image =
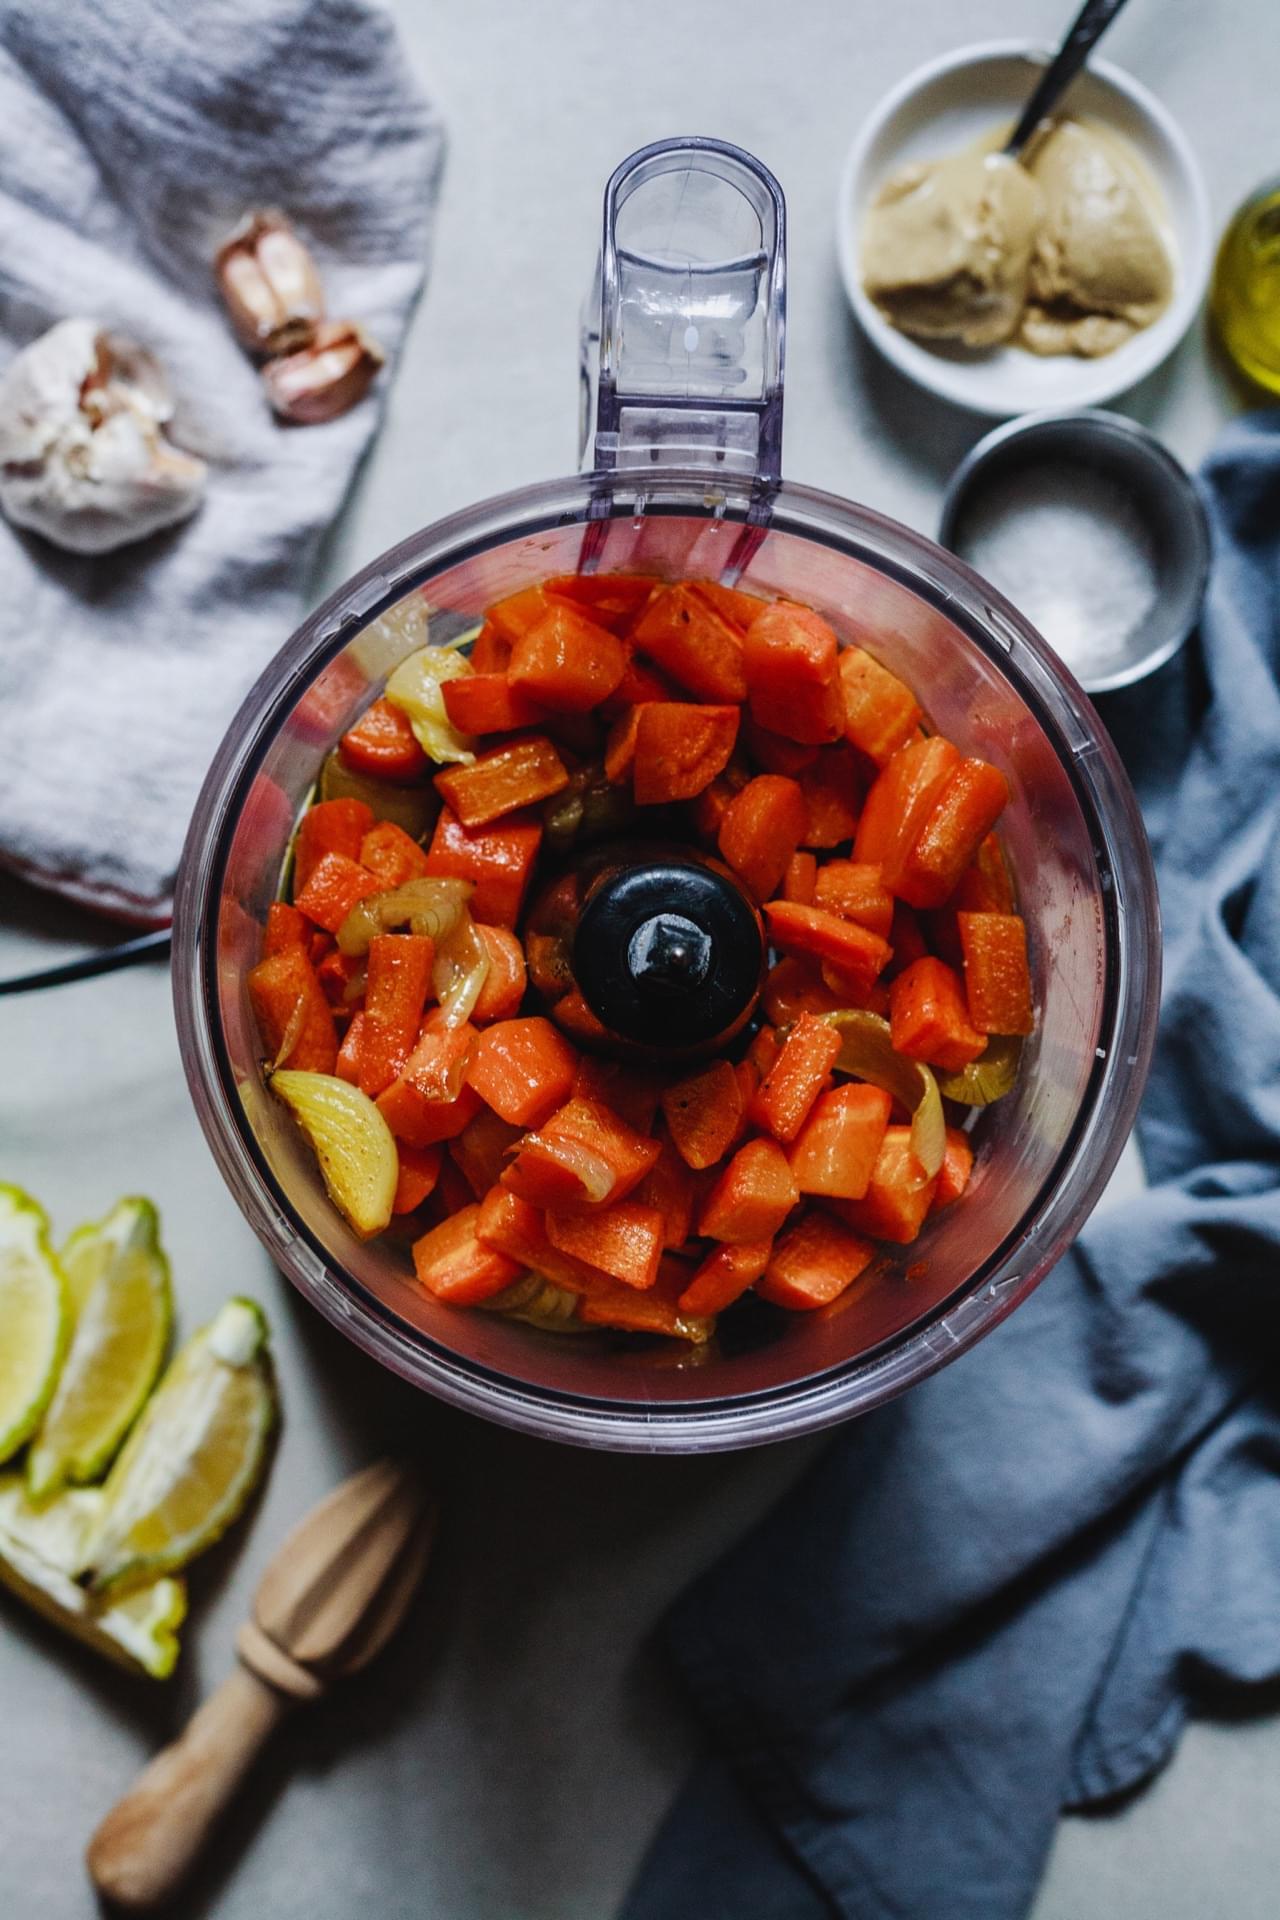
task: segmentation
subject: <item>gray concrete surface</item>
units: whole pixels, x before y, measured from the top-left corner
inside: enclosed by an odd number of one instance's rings
[[[382,1920],[606,1920],[683,1770],[693,1738],[647,1639],[666,1600],[801,1472],[816,1442],[700,1462],[593,1458],[518,1439],[435,1407],[384,1379],[294,1298],[240,1220],[203,1145],[181,1079],[162,968],[0,1003],[0,1176],[36,1191],[62,1231],[139,1188],[160,1203],[187,1331],[234,1289],[263,1299],[274,1325],[286,1421],[269,1485],[250,1522],[198,1569],[181,1677],[166,1691],[106,1671],[0,1596],[0,1917],[81,1920],[95,1910],[79,1862],[86,1835],[141,1761],[224,1670],[258,1571],[285,1526],[338,1475],[406,1434],[422,1439],[436,1462],[448,1512],[435,1578],[402,1639],[365,1685],[289,1726],[181,1910],[184,1920],[347,1920],[362,1909]],[[602,183],[617,159],[644,140],[675,131],[713,131],[752,146],[777,170],[790,199],[792,244],[786,467],[794,477],[856,496],[930,531],[945,473],[981,428],[925,401],[869,355],[855,335],[837,281],[830,226],[839,159],[864,113],[910,66],[962,41],[1054,30],[1066,8],[1052,0],[763,5],[763,0],[655,0],[643,9],[609,9],[580,0],[470,0],[466,6],[396,0],[408,56],[448,114],[451,148],[434,265],[384,432],[328,558],[330,582],[425,521],[482,495],[567,469],[574,459],[576,309],[592,258]],[[1063,1824],[1034,1920],[1272,1920],[1280,1876],[1280,1719],[1197,1725],[1164,1777],[1119,1812]],[[1260,0],[1225,9],[1136,0],[1108,39],[1107,54],[1148,81],[1194,134],[1218,220],[1275,160],[1269,17]],[[1234,402],[1197,337],[1126,403],[1195,461]],[[3,884],[0,972],[94,943],[93,922]]]

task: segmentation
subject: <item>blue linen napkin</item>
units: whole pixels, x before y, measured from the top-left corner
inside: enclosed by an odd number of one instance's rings
[[[1103,708],[1143,801],[1157,856],[1167,945],[1163,1022],[1139,1131],[1151,1187],[1139,1199],[1095,1219],[1030,1301],[966,1358],[840,1435],[799,1489],[679,1601],[667,1624],[671,1649],[708,1736],[708,1752],[656,1838],[625,1908],[626,1920],[1017,1920],[1031,1903],[1060,1811],[1129,1789],[1168,1758],[1204,1676],[1251,1684],[1280,1667],[1280,934],[1280,412],[1235,422],[1203,471],[1217,557],[1200,635],[1167,670]]]

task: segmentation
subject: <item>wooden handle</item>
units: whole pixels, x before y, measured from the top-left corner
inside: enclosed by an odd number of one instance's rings
[[[128,1910],[145,1911],[169,1897],[193,1865],[210,1832],[267,1739],[295,1702],[238,1665],[222,1685],[199,1709],[177,1741],[159,1753],[144,1769],[133,1787],[107,1815],[90,1841],[85,1858],[94,1884],[103,1895]]]

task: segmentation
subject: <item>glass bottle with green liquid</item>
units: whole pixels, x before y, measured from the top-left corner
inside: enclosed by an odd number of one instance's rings
[[[1280,178],[1273,178],[1242,204],[1226,230],[1219,249],[1211,293],[1211,310],[1221,342],[1234,364],[1253,381],[1280,397]]]

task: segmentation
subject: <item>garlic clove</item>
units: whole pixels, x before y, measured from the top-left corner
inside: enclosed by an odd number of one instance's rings
[[[76,317],[58,324],[16,356],[0,382],[0,508],[11,521],[73,552],[100,553],[134,542],[190,516],[202,502],[207,472],[204,462],[171,445],[161,430],[173,407],[159,361],[135,342],[108,334],[92,318]]]
[[[340,321],[321,324],[307,347],[267,363],[260,374],[270,403],[277,416],[296,424],[324,423],[351,409],[364,395],[386,358],[381,348],[357,323]]]
[[[324,317],[324,296],[317,270],[308,250],[280,212],[270,210],[250,212],[223,244],[215,258],[215,275],[237,337],[253,353],[276,356],[305,346]]]

